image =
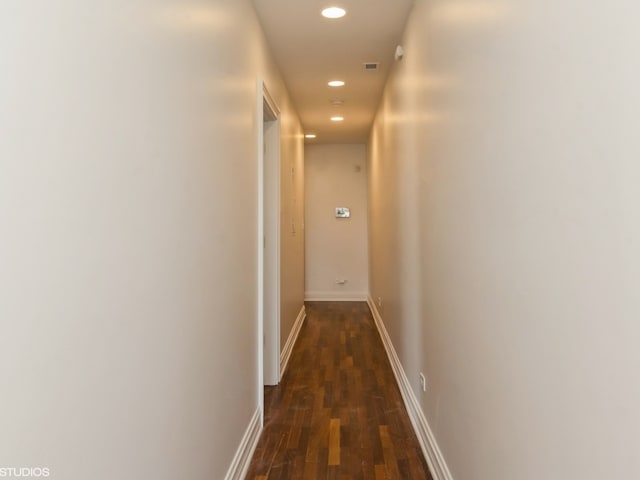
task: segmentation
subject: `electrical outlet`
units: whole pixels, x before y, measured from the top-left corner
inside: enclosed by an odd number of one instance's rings
[[[382,297],[378,296],[380,297],[377,297],[378,302],[377,300],[378,306],[380,308],[382,308],[383,304],[383,302]]]
[[[426,392],[427,384],[425,375],[421,372],[419,373],[420,383],[421,387],[423,392]]]

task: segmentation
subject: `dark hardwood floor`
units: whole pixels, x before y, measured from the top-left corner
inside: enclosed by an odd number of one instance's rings
[[[410,479],[415,480],[432,479],[409,420],[383,346],[366,302],[308,302],[307,318],[296,343],[286,372],[280,386],[265,388],[265,427],[255,453],[246,480],[327,479],[352,480]]]

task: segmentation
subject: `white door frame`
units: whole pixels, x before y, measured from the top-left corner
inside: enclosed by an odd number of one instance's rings
[[[264,385],[275,385],[279,382],[280,358],[280,240],[279,236],[280,226],[280,111],[267,90],[263,79],[258,79],[257,114],[258,190],[258,336],[257,356],[258,360],[258,402],[264,423]],[[267,122],[271,125],[264,129]]]

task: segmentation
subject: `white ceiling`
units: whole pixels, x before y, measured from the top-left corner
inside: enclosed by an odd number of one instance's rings
[[[365,143],[390,68],[394,60],[395,47],[399,44],[405,24],[414,0],[253,0],[268,41],[302,121],[306,133],[316,133],[319,138],[307,143]],[[343,7],[348,13],[343,19],[329,20],[321,16],[321,10],[330,6]],[[375,73],[364,71],[364,62],[380,62],[379,70]],[[345,87],[333,88],[327,86],[327,81],[338,78],[346,82]],[[332,122],[328,119],[335,114],[345,116],[344,122]],[[333,106],[330,101],[337,98],[345,100],[342,106]]]

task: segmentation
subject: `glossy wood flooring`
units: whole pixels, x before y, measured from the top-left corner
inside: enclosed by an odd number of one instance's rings
[[[409,420],[383,346],[366,303],[362,302],[309,302],[307,306],[307,318],[298,338],[287,370],[280,386],[265,388],[265,428],[255,452],[246,480],[320,479],[355,480],[432,479]]]

